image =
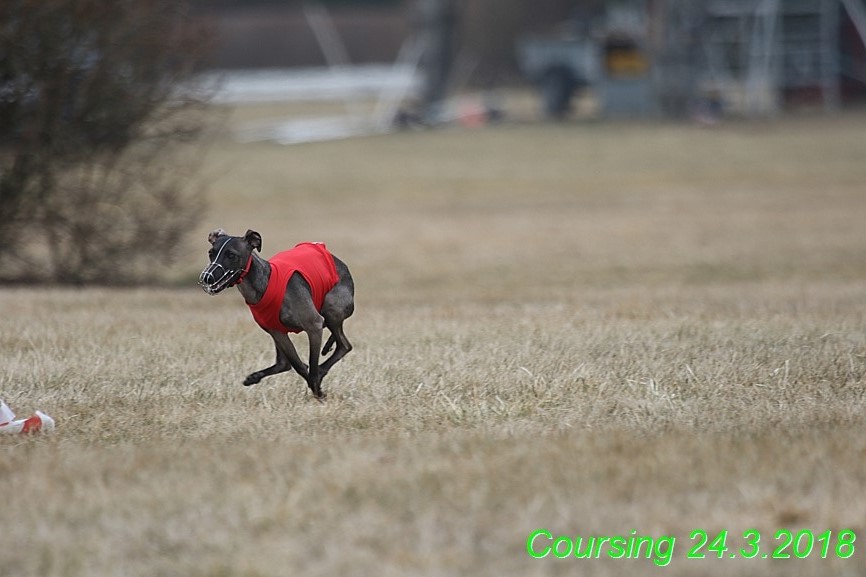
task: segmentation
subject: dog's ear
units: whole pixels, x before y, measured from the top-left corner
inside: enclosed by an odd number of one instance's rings
[[[257,232],[252,230],[247,230],[244,239],[251,247],[261,252],[262,244],[262,239],[261,235]]]
[[[208,241],[212,246],[219,237],[228,234],[221,228],[219,228],[209,233],[208,237]]]

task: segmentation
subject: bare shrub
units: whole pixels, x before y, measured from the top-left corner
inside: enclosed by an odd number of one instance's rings
[[[13,0],[0,6],[0,122],[4,129],[0,135],[0,241],[0,280],[120,283],[139,278],[144,269],[138,263],[153,251],[171,248],[194,220],[200,204],[176,158],[183,144],[202,130],[201,103],[178,95],[177,84],[190,76],[206,45],[204,31],[191,25],[186,3],[173,0],[125,0],[107,3],[96,0]],[[159,267],[174,251],[162,250]]]

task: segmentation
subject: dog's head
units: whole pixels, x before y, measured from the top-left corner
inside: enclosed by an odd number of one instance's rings
[[[208,240],[211,245],[208,255],[210,262],[200,275],[199,282],[204,291],[211,295],[215,295],[227,288],[234,286],[240,282],[249,270],[252,260],[253,250],[261,251],[262,243],[262,238],[260,234],[249,229],[243,237],[230,236],[221,229],[216,229],[208,235]]]

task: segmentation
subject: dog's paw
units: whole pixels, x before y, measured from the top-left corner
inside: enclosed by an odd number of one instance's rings
[[[257,373],[253,373],[246,377],[242,384],[245,386],[250,386],[259,383],[263,378]]]

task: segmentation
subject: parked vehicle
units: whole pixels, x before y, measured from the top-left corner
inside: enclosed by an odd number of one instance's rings
[[[517,47],[517,61],[522,74],[540,89],[543,111],[550,118],[561,118],[568,112],[573,95],[578,91],[599,81],[601,74],[601,62],[598,43],[588,37],[580,36],[553,38],[532,37],[519,40]]]

